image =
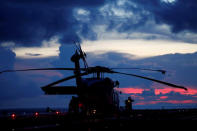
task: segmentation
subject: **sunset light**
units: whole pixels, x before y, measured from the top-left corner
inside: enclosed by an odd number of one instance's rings
[[[168,54],[172,54],[179,53],[184,54],[189,53],[193,53],[197,51],[197,45],[195,44],[186,43],[173,41],[161,40],[100,40],[96,41],[84,41],[82,44],[84,51],[99,55],[100,54],[104,54],[110,52],[114,52],[126,54],[124,56],[130,59],[140,59],[157,56]],[[126,56],[127,55],[129,55],[128,54],[132,56]]]

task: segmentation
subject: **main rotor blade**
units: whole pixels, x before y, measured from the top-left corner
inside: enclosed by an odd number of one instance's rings
[[[36,68],[34,69],[33,67],[32,69],[28,69],[14,70],[5,70],[0,72],[0,74],[3,73],[8,72],[12,72],[25,71],[32,71],[45,70],[75,70],[75,68]]]
[[[179,88],[183,89],[187,91],[187,88],[186,88],[182,86],[177,85],[170,83],[162,81],[147,77],[134,74],[131,74],[119,72],[114,71],[113,73],[121,74],[131,76],[138,77],[144,79],[145,79],[159,83],[173,87],[178,88]]]
[[[77,77],[78,75],[72,75],[74,76],[70,76],[62,79],[49,84],[41,88],[44,90],[43,88],[47,88],[55,85],[62,82],[72,79]],[[86,72],[85,73],[81,73],[79,76],[82,76],[90,74]]]
[[[139,68],[109,68],[112,69],[131,69],[144,70],[151,71],[162,72],[160,73],[164,74],[167,72],[164,70],[157,70],[153,69]]]

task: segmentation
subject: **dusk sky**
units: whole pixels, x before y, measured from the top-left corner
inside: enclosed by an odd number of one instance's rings
[[[120,82],[120,97],[121,105],[124,105],[124,100],[130,96],[135,100],[134,104],[134,108],[174,108],[197,107],[197,23],[197,1],[195,0],[70,0],[0,0],[0,71],[6,70],[32,68],[74,67],[74,64],[70,62],[70,58],[75,51],[76,48],[73,41],[81,43],[82,48],[86,53],[89,66],[124,67],[131,67],[157,69],[162,69],[168,71],[165,75],[156,72],[133,70],[117,70],[126,73],[132,73],[149,77],[187,87],[188,91],[167,86],[150,81],[128,76],[122,76],[115,74],[105,75]],[[44,94],[40,87],[44,86],[52,82],[73,74],[72,71],[32,71],[28,72],[24,72],[4,73],[0,74],[0,108],[12,108],[53,107],[67,107],[71,96],[49,96]],[[75,85],[75,81],[73,80],[61,84],[64,85]]]

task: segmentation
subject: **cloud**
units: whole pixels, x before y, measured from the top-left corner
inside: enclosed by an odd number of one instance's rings
[[[23,45],[30,46],[34,45],[38,45],[44,40],[48,40],[54,36],[59,36],[61,37],[60,41],[63,43],[69,43],[73,41],[80,41],[77,32],[80,28],[80,22],[75,19],[73,15],[73,8],[88,8],[93,7],[95,8],[100,6],[105,3],[105,0],[84,0],[86,1],[76,0],[71,1],[63,0],[42,0],[38,1],[30,0],[27,1],[23,0],[7,0],[0,2],[0,15],[1,19],[0,28],[1,32],[0,33],[0,42],[7,42],[11,41]]]
[[[25,53],[25,55],[30,56],[40,56],[42,54],[37,54],[29,53]]]
[[[114,52],[121,53],[130,54],[130,59],[141,59],[151,57],[168,54],[182,53],[184,54],[189,53],[193,53],[197,51],[197,45],[188,43],[174,41],[160,40],[124,40],[118,39],[120,40],[106,40],[88,41],[84,41],[82,44],[84,51],[88,52],[92,52],[97,55],[109,52]]]
[[[184,91],[180,89],[172,88],[168,87],[165,87],[161,88],[157,88],[159,89],[155,88],[155,94],[158,95],[162,94],[163,95],[167,94],[171,92],[177,92],[181,94],[182,95],[191,95],[194,96],[192,95],[196,96],[197,94],[197,90],[195,86],[195,88],[193,87],[194,88],[188,87],[187,86],[188,90],[189,91]]]
[[[17,58],[28,59],[33,59],[37,58],[37,59],[41,58],[58,57],[59,53],[60,42],[59,44],[58,40],[60,40],[56,37],[52,37],[49,41],[43,41],[41,45],[39,46],[41,47],[16,47],[12,49],[15,53]]]
[[[149,89],[149,90],[138,87],[136,91],[136,87],[129,87],[127,88],[120,88],[120,92],[121,90],[123,94],[119,95],[122,97],[126,94],[128,95],[126,96],[131,96],[134,101],[134,108],[139,108],[139,104],[142,108],[142,106],[147,107],[149,106],[150,107],[154,106],[154,108],[161,108],[165,106],[167,108],[171,107],[170,106],[174,107],[182,105],[181,109],[182,108],[187,107],[188,105],[195,107],[195,105],[197,102],[195,97],[192,97],[197,95],[196,92],[192,91],[192,90],[188,92],[187,93],[180,90],[172,90],[174,89],[170,87],[166,87],[162,89],[164,90],[153,88]],[[126,99],[121,99],[121,101],[124,101]],[[157,92],[160,91],[160,93]]]
[[[114,89],[122,93],[129,94],[143,94],[141,93],[145,90],[141,88],[132,87],[128,87],[126,88],[118,88]]]
[[[169,2],[165,2],[157,0],[150,1],[146,1],[142,0],[142,1],[131,0],[127,1],[123,0],[116,0],[118,1],[108,2],[97,11],[93,10],[89,18],[91,22],[90,27],[93,28],[93,32],[97,34],[97,39],[101,40],[105,39],[138,39],[153,40],[157,39],[164,40],[173,40],[193,43],[197,42],[195,29],[197,28],[192,28],[195,20],[195,16],[191,13],[194,8],[187,7],[186,11],[186,12],[182,10],[182,7],[186,8],[186,6],[194,4],[193,6],[196,5],[194,1],[186,1],[187,4],[180,6],[185,3],[180,1]],[[174,5],[178,9],[174,11]],[[187,17],[191,17],[193,20],[187,19]],[[184,17],[186,15],[186,20]]]
[[[39,46],[44,40],[48,41],[55,36],[59,37],[59,41],[61,44],[65,44],[73,43],[73,40],[80,42],[84,40],[96,40],[104,38],[107,39],[113,39],[118,36],[127,39],[142,39],[151,40],[149,39],[180,40],[186,42],[197,43],[196,34],[196,27],[195,23],[196,19],[192,12],[195,12],[195,7],[196,3],[195,0],[189,0],[185,2],[184,0],[170,1],[169,2],[156,0],[148,1],[141,1],[131,0],[127,1],[123,0],[117,0],[113,1],[109,0],[93,0],[95,1],[87,0],[83,1],[77,0],[70,1],[62,0],[57,1],[53,0],[46,1],[46,0],[37,1],[29,0],[28,1],[22,0],[8,0],[6,1],[1,1],[0,6],[1,6],[0,11],[1,20],[0,27],[0,43],[5,42],[13,42],[24,46]],[[104,35],[108,34],[107,37]]]
[[[196,0],[180,0],[165,2],[157,0],[148,1],[144,0],[139,1],[137,0],[132,0],[130,1],[135,1],[139,6],[143,7],[154,15],[156,22],[161,23],[165,23],[171,26],[173,32],[176,33],[186,30],[193,31],[191,32],[195,32],[197,31],[197,27],[196,25],[197,17],[192,13],[197,11],[197,5]]]

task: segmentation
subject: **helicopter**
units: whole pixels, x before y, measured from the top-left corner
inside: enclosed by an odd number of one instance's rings
[[[187,90],[187,88],[182,86],[177,85],[163,81],[135,74],[127,73],[116,71],[116,69],[134,69],[154,71],[164,74],[167,72],[164,70],[158,70],[138,68],[110,68],[102,66],[99,66],[89,67],[87,62],[86,59],[86,53],[82,50],[80,45],[79,43],[75,43],[76,47],[75,53],[72,55],[70,60],[74,63],[75,67],[73,68],[41,68],[33,69],[9,70],[5,70],[0,72],[0,74],[8,72],[25,71],[51,70],[68,70],[73,71],[74,75],[70,76],[64,78],[46,85],[40,88],[48,95],[76,95],[78,96],[73,96],[70,102],[69,107],[69,112],[74,113],[83,113],[88,115],[101,113],[105,114],[118,111],[119,109],[119,93],[114,89],[119,87],[119,81],[114,81],[108,77],[104,77],[104,73],[123,75],[141,78],[142,79],[144,79],[162,84],[176,88],[180,88],[186,90]],[[76,86],[58,86],[58,84],[72,79],[76,79]],[[88,74],[93,74],[93,77],[89,78],[81,78],[84,76],[90,75]],[[81,60],[82,60],[84,64],[84,68],[81,68],[80,61]]]

